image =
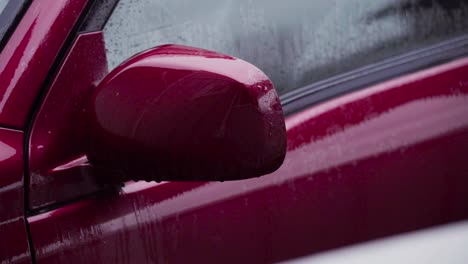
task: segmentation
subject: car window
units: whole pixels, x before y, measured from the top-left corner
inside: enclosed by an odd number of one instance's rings
[[[10,0],[0,0],[0,16],[5,15],[3,14],[7,5]],[[6,21],[0,21],[0,27],[1,29],[5,28],[5,30],[1,30],[0,33],[1,33],[0,38],[4,36],[2,35],[5,34],[1,32],[6,31],[6,27],[9,25],[6,25]]]
[[[0,0],[0,13],[3,12],[3,11],[5,8],[9,0]]]
[[[14,28],[15,23],[19,21],[21,11],[25,10],[25,7],[29,4],[30,0],[0,0],[0,50],[2,49],[8,39],[9,34]]]
[[[135,53],[154,46],[170,43],[188,45],[212,50],[235,56],[253,63],[265,72],[272,80],[281,94],[313,82],[400,54],[464,34],[468,31],[468,1],[464,0],[291,0],[153,0],[121,0],[105,26],[104,31],[109,67],[113,68]]]

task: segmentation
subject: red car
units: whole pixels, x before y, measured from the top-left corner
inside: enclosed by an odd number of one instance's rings
[[[299,258],[336,248],[468,219],[468,5],[463,0],[437,1],[301,1],[222,1],[13,0],[0,2],[0,263],[269,263]]]

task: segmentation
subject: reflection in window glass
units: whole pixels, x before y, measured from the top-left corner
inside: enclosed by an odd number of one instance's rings
[[[3,11],[5,8],[9,0],[0,0],[0,13],[3,12]]]
[[[308,0],[160,0],[121,0],[107,23],[104,31],[109,63],[111,69],[135,53],[154,46],[170,43],[188,45],[217,51],[238,57],[253,63],[265,72],[274,82],[278,90],[282,93],[325,78],[396,55],[458,36],[468,31],[468,1],[462,0]]]

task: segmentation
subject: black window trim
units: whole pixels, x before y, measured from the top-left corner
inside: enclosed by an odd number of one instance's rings
[[[293,114],[324,101],[337,96],[364,88],[377,83],[433,66],[448,62],[468,55],[468,35],[463,35],[428,47],[422,48],[393,57],[341,74],[335,76],[322,81],[315,82],[281,95],[280,98],[285,116]]]

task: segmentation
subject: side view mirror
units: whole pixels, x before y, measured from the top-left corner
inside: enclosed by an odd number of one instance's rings
[[[286,133],[284,119],[280,101],[272,83],[264,73],[254,66],[242,60],[214,52],[190,47],[175,45],[164,45],[146,51],[131,58],[109,73],[94,91],[89,102],[89,118],[90,142],[86,153],[91,164],[114,168],[124,172],[128,179],[153,181],[170,180],[234,180],[250,178],[273,172],[282,164],[286,151]]]

